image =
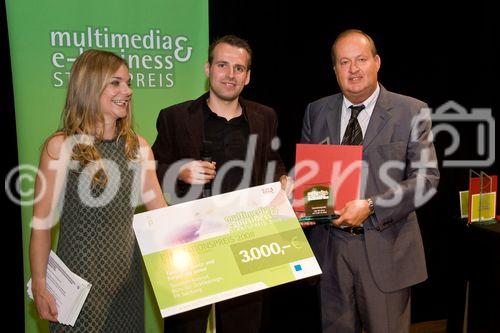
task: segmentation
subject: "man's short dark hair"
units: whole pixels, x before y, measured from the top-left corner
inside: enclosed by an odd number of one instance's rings
[[[226,35],[216,40],[210,45],[209,49],[208,60],[209,64],[212,64],[213,58],[213,52],[216,46],[223,43],[239,48],[243,48],[248,54],[248,58],[247,69],[250,69],[252,56],[252,51],[247,41],[239,37],[232,35]]]

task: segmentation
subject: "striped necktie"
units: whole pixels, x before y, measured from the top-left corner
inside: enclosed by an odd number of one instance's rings
[[[364,105],[360,105],[356,106],[352,105],[349,107],[351,110],[351,116],[348,123],[344,136],[341,143],[343,145],[361,145],[363,140],[363,136],[362,131],[357,118],[359,114],[365,107]]]

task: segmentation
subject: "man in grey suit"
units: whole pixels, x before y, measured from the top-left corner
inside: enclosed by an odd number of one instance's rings
[[[415,210],[435,193],[439,178],[435,152],[430,136],[431,124],[426,108],[426,104],[413,98],[389,92],[378,83],[377,75],[381,64],[374,42],[367,34],[358,30],[346,30],[338,36],[332,47],[333,68],[342,93],[325,97],[309,104],[304,117],[301,142],[306,143],[363,144],[362,186],[360,199],[349,202],[339,211],[340,217],[327,226],[314,226],[310,234],[310,241],[323,270],[319,285],[323,332],[359,332],[363,329],[370,333],[386,332],[395,333],[408,332],[410,324],[410,286],[426,280],[427,276],[423,246]]]

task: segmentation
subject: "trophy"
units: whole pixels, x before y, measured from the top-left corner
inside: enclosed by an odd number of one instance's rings
[[[305,212],[305,217],[298,218],[300,222],[316,222],[316,224],[326,224],[339,217],[333,209],[342,210],[348,202],[359,198],[361,183],[362,155],[362,146],[322,144],[296,144],[296,161],[294,169],[295,175],[295,183],[293,195],[293,207],[300,217]]]
[[[469,170],[469,190],[465,191],[467,196],[466,200],[467,209],[464,216],[468,218],[468,223],[476,223],[491,224],[496,223],[495,216],[496,218],[496,203],[498,180],[496,175],[489,175],[483,172],[484,171],[477,172],[473,170]]]
[[[306,186],[306,188],[303,192],[305,215],[304,217],[299,218],[299,222],[314,222],[317,224],[329,224],[333,219],[337,219],[340,216],[334,212],[333,205],[333,197],[331,193],[331,187],[327,184],[311,184]]]

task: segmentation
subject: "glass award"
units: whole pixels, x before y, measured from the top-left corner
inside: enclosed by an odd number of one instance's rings
[[[327,184],[312,184],[305,187],[303,194],[305,213],[304,217],[299,218],[299,222],[314,222],[317,224],[329,224],[334,219],[336,219],[340,216],[334,212],[333,203],[334,202],[332,194],[331,187]]]
[[[497,179],[496,175],[494,176],[490,176],[483,172],[477,172],[473,170],[469,170],[469,206],[468,223],[479,223],[488,224],[495,223],[496,205]]]

